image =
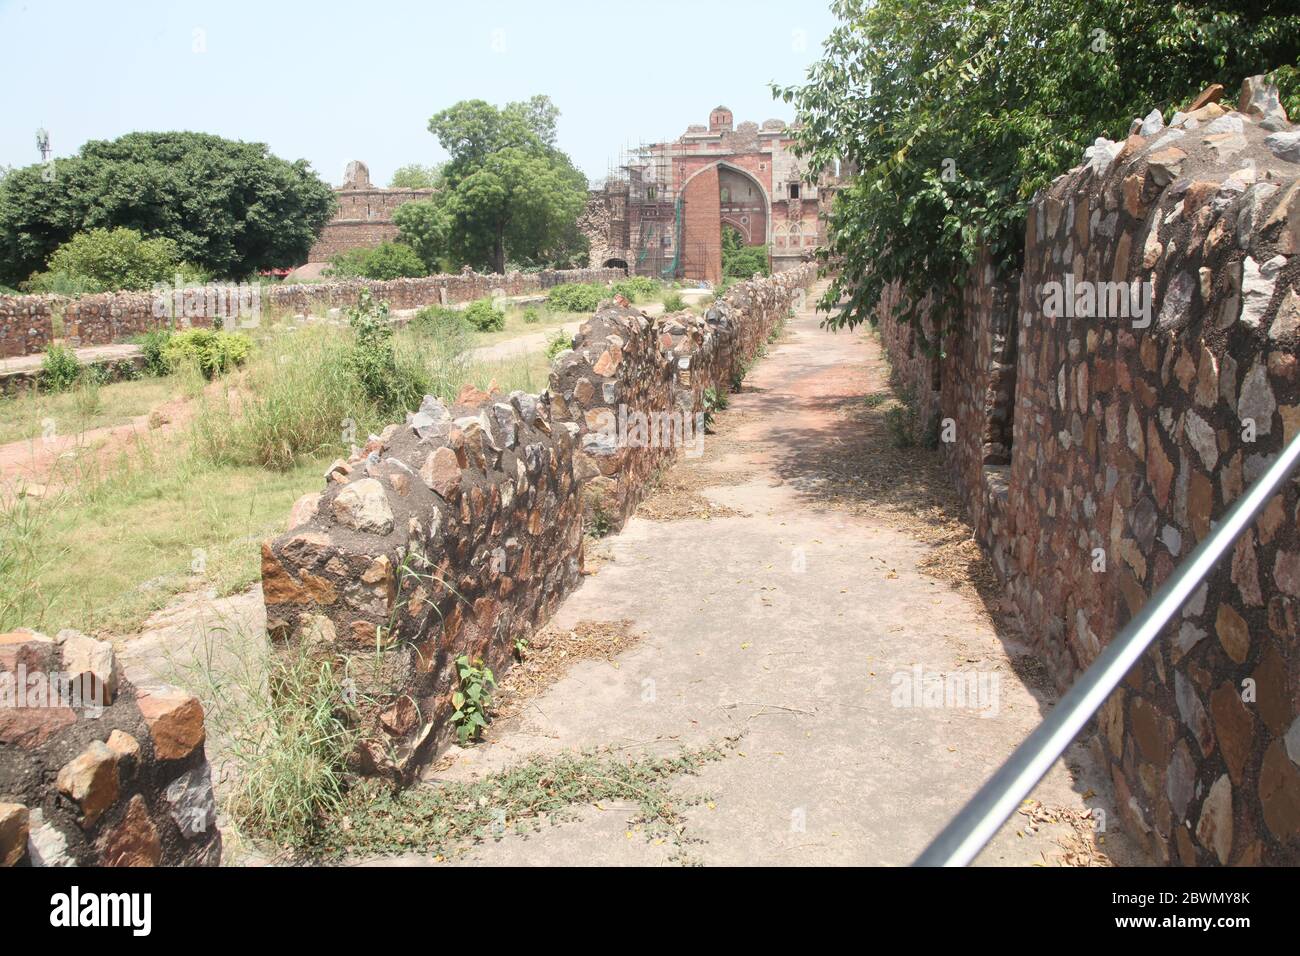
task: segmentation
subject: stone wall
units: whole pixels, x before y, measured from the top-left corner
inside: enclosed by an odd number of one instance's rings
[[[111,645],[68,630],[53,638],[28,630],[0,634],[0,865],[74,866],[218,865],[222,853],[209,767],[204,754],[204,714],[198,699],[173,687],[135,688],[122,676]]]
[[[619,524],[648,488],[655,470],[678,450],[603,438],[611,408],[650,413],[700,412],[705,387],[727,388],[816,271],[810,268],[739,284],[702,319],[682,312],[653,320],[616,299],[583,324],[570,350],[556,357],[549,390],[539,395],[484,393],[468,387],[450,408],[430,397],[407,421],[373,437],[354,460],[333,465],[324,493],[307,495],[294,506],[287,533],[263,545],[262,575],[269,630],[275,642],[312,641],[321,654],[345,664],[356,682],[363,741],[354,769],[406,780],[454,734],[452,694],[459,689],[457,657],[481,658],[498,673],[510,666],[514,642],[549,620],[563,597],[577,586],[582,571],[584,515],[595,494]]]
[[[173,305],[180,320],[195,326],[211,327],[214,315],[237,315],[233,305],[206,291],[234,288],[218,285],[184,291],[179,304],[170,291],[161,300],[151,292],[124,292],[78,296],[0,296],[0,357],[39,353],[54,339],[53,316],[62,316],[62,336],[79,347],[114,343],[170,324],[164,309]],[[258,308],[275,313],[304,313],[355,306],[364,288],[396,310],[462,303],[499,294],[511,296],[540,292],[564,283],[606,283],[623,279],[623,269],[548,270],[532,273],[484,274],[469,272],[385,281],[353,280],[302,284],[261,285]]]
[[[940,408],[957,423],[957,441],[944,448],[978,528],[1025,626],[1060,686],[1087,667],[1300,427],[1300,388],[1296,360],[1300,331],[1300,138],[1267,88],[1249,80],[1237,110],[1214,102],[1164,122],[1154,113],[1123,144],[1099,140],[1081,165],[1034,198],[1027,221],[1024,275],[1011,284],[1019,322],[1014,349],[1003,333],[1003,291],[989,269],[976,269],[967,290],[967,322],[945,342]],[[1092,743],[1110,769],[1126,828],[1159,862],[1255,864],[1300,862],[1300,538],[1294,482],[1269,507],[1101,710]],[[883,339],[903,376],[916,376],[900,346],[906,335],[882,312]],[[1001,464],[1007,415],[1013,418],[1008,467]],[[1014,409],[1002,401],[1014,389]]]

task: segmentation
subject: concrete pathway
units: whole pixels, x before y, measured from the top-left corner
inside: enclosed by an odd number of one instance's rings
[[[724,415],[737,421],[722,455],[708,464],[725,483],[701,490],[707,498],[740,514],[703,520],[654,521],[634,516],[623,532],[606,540],[607,560],[561,607],[554,624],[567,629],[582,621],[628,621],[645,637],[612,661],[582,661],[480,745],[459,752],[428,780],[470,779],[535,755],[576,748],[613,748],[626,754],[667,754],[741,734],[730,755],[677,784],[682,793],[710,796],[685,813],[695,859],[710,864],[906,864],[1038,722],[1051,702],[1019,679],[1012,659],[1027,649],[997,632],[981,604],[918,570],[928,548],[887,521],[820,503],[814,493],[843,426],[837,410],[884,386],[877,345],[863,333],[827,333],[810,307],[793,322],[785,341],[754,369]],[[675,849],[628,831],[629,806],[581,809],[578,820],[474,846],[451,861],[466,864],[666,864]],[[1117,814],[1087,752],[1077,745],[1034,794],[1052,814],[1076,819],[1091,807],[1104,809],[1113,831]],[[1058,864],[1080,842],[1078,826],[1035,823],[1018,813],[980,859],[983,864]],[[973,672],[987,679],[983,713],[973,708],[896,706],[899,685],[918,668],[923,676]],[[1111,832],[1102,849],[1120,862],[1134,862],[1121,836]],[[429,856],[410,854],[396,860],[410,866],[433,863]]]

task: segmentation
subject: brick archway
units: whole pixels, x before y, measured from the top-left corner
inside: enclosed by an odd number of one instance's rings
[[[681,193],[683,205],[683,223],[681,253],[682,275],[689,279],[702,279],[716,284],[722,280],[721,233],[723,218],[720,175],[723,170],[740,176],[752,183],[762,201],[762,243],[770,245],[771,203],[767,190],[751,172],[726,161],[719,161],[697,171],[684,184]],[[740,227],[750,241],[759,244],[752,228]]]

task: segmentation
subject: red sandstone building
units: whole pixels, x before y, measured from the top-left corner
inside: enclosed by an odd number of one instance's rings
[[[581,225],[591,244],[590,265],[626,267],[630,273],[657,277],[719,281],[722,277],[722,227],[735,228],[747,245],[768,246],[772,271],[785,270],[810,257],[823,238],[824,209],[835,184],[824,177],[810,175],[792,150],[794,140],[789,127],[781,120],[734,125],[732,111],[720,106],[711,112],[708,126],[692,125],[676,141],[643,146],[633,152],[600,189],[592,191]]]

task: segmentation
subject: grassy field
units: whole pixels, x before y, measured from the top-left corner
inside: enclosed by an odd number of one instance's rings
[[[149,413],[152,409],[176,396],[177,384],[166,378],[146,378],[100,386],[88,382],[64,393],[32,393],[0,398],[0,444],[37,439],[47,434],[72,434],[124,423]]]
[[[327,464],[404,414],[426,390],[450,399],[466,383],[535,392],[545,387],[550,364],[542,351],[507,360],[475,363],[465,358],[470,335],[451,343],[404,330],[392,339],[393,368],[380,370],[402,389],[375,397],[357,379],[355,340],[351,329],[324,326],[262,335],[248,365],[205,388],[182,374],[99,386],[95,413],[76,416],[76,392],[12,400],[27,422],[53,417],[81,430],[141,416],[170,399],[187,398],[192,422],[164,432],[140,431],[131,443],[108,456],[90,443],[59,463],[44,498],[6,496],[0,508],[0,630],[26,625],[52,632],[64,627],[114,635],[128,633],[181,592],[210,588],[223,595],[240,591],[259,580],[259,542],[283,530],[290,506],[301,494],[322,489]],[[9,422],[20,438],[32,435]]]

